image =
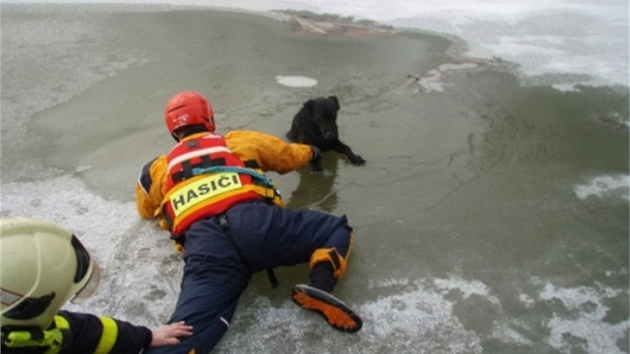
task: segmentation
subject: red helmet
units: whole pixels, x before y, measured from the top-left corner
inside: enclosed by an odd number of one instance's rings
[[[177,94],[169,100],[165,108],[165,122],[168,129],[171,134],[179,128],[191,125],[204,125],[212,134],[215,130],[214,117],[213,108],[205,97],[197,92],[189,91],[185,91]]]

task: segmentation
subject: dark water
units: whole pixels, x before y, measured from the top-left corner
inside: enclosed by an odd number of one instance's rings
[[[136,216],[132,190],[142,164],[172,146],[161,119],[164,102],[177,90],[192,89],[206,93],[216,109],[218,130],[253,129],[283,136],[303,101],[320,95],[338,95],[341,105],[339,122],[342,139],[368,161],[365,167],[354,167],[343,157],[329,153],[323,158],[325,176],[313,176],[306,170],[283,176],[274,175],[290,207],[309,207],[347,216],[359,235],[349,271],[335,292],[362,315],[366,326],[357,336],[333,332],[316,316],[297,309],[287,297],[293,284],[306,280],[306,267],[277,270],[282,286],[272,291],[264,275],[257,275],[243,297],[235,321],[216,353],[310,353],[331,352],[368,353],[628,353],[629,181],[628,88],[584,87],[565,93],[549,87],[523,87],[501,61],[482,62],[447,56],[451,43],[444,38],[416,33],[355,37],[293,33],[291,24],[266,17],[203,10],[177,11],[168,7],[2,5],[2,216],[31,216],[58,222],[80,234],[106,272],[98,294],[80,310],[98,312],[153,326],[166,321],[175,303],[182,262],[169,246],[166,234]],[[312,88],[285,87],[274,81],[277,75],[300,75],[318,80]],[[420,81],[407,83],[408,74],[420,76]]]

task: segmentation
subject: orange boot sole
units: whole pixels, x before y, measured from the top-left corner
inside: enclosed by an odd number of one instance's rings
[[[298,305],[303,308],[317,312],[322,315],[333,328],[343,332],[353,333],[359,331],[362,326],[362,320],[345,304],[332,295],[316,288],[303,284],[299,284],[294,287],[292,293],[292,300]]]

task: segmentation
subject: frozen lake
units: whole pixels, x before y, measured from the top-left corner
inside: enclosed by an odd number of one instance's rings
[[[325,176],[312,176],[307,170],[276,177],[290,207],[310,207],[348,216],[359,237],[348,272],[336,293],[363,315],[365,326],[356,336],[333,332],[320,318],[297,308],[288,298],[292,285],[305,279],[306,267],[277,270],[281,286],[273,291],[263,274],[257,275],[243,297],[232,326],[216,353],[314,353],[343,351],[350,353],[628,353],[628,237],[629,233],[627,4],[616,2],[540,2],[519,6],[505,2],[425,2],[422,10],[404,2],[345,2],[343,8],[330,2],[196,2],[197,5],[230,6],[259,11],[287,8],[331,13],[457,35],[463,40],[421,32],[356,37],[294,32],[295,24],[264,16],[162,5],[140,6],[2,4],[2,186],[1,216],[31,216],[57,222],[77,233],[103,267],[104,279],[96,296],[77,311],[96,312],[154,326],[168,319],[177,295],[182,262],[170,245],[166,234],[136,215],[132,191],[142,164],[171,147],[172,141],[162,125],[162,108],[173,92],[190,88],[206,93],[215,107],[219,132],[235,129],[255,129],[282,136],[302,103],[312,97],[334,94],[341,98],[340,129],[343,140],[368,161],[366,166],[357,168],[333,153],[325,154]]]

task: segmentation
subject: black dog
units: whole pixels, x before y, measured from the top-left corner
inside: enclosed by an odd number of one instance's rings
[[[350,147],[339,140],[337,122],[337,113],[340,108],[339,102],[337,96],[329,96],[308,100],[294,117],[290,131],[286,134],[289,141],[317,146],[322,152],[333,150],[346,155],[353,165],[363,165],[366,161],[360,156],[355,154]],[[323,173],[323,169],[320,163],[320,159],[314,159],[312,163],[313,173],[319,174]]]

